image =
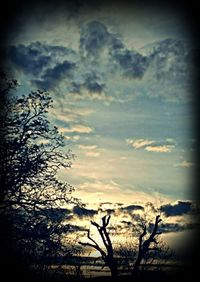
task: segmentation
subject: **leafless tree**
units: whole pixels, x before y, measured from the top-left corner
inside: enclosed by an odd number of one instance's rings
[[[143,227],[143,231],[141,235],[140,233],[139,239],[138,254],[136,260],[134,264],[134,268],[133,269],[132,274],[135,275],[137,274],[142,261],[149,252],[150,251],[152,250],[152,244],[158,244],[157,240],[157,236],[161,234],[162,233],[158,231],[159,224],[162,220],[161,221],[160,215],[157,215],[155,221],[152,232],[150,234],[147,239],[144,239],[147,234],[147,228],[145,224]]]
[[[90,235],[90,231],[88,230],[87,234],[87,238],[93,243],[86,242],[88,243],[79,242],[80,244],[84,246],[88,246],[93,248],[100,252],[102,258],[105,263],[105,265],[109,267],[111,272],[112,277],[116,277],[117,275],[117,262],[114,256],[113,248],[108,231],[107,232],[107,227],[109,223],[110,219],[111,216],[106,216],[102,217],[102,225],[100,225],[97,223],[93,221],[91,221],[91,224],[96,227],[98,231],[106,250],[103,250],[99,245]]]

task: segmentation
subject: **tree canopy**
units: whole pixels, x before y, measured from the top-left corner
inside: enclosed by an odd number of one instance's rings
[[[45,91],[38,90],[25,96],[11,98],[6,100],[1,115],[1,204],[1,210],[10,207],[20,207],[26,209],[41,209],[48,206],[57,206],[70,201],[70,193],[74,188],[67,183],[62,182],[57,179],[57,172],[61,167],[68,168],[71,166],[71,162],[74,156],[70,150],[65,153],[60,148],[64,146],[64,137],[59,132],[56,126],[52,127],[48,119],[47,114],[50,107],[52,107],[52,100],[49,94]]]

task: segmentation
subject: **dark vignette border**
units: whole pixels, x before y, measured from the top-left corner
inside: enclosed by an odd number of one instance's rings
[[[200,60],[200,21],[198,3],[194,1],[132,1],[109,0],[104,2],[112,2],[113,5],[117,5],[118,2],[122,2],[124,6],[129,2],[138,2],[139,5],[155,5],[155,7],[162,5],[164,9],[169,6],[178,11],[187,29],[188,34],[190,34],[195,49],[197,50],[193,58],[196,67],[195,80],[192,91],[194,96],[193,109],[195,117],[193,127],[193,135],[197,141],[196,150],[194,154],[194,159],[197,164],[193,171],[193,192],[195,197],[199,204],[200,199],[199,180],[199,171],[200,173],[199,164],[200,147],[199,140],[199,117],[200,101],[199,92],[200,70],[199,66]],[[32,5],[39,5],[44,1],[16,1],[8,0],[1,4],[0,29],[0,69],[3,70],[6,65],[6,59],[4,55],[4,51],[9,43],[9,34],[21,13],[27,9],[31,9]],[[6,236],[0,239],[1,269],[2,267],[1,278],[8,282],[11,279],[20,279],[20,281],[36,281],[32,274],[29,273],[26,268],[23,267],[23,258],[19,258],[16,253],[12,253],[8,246],[6,246]],[[192,242],[188,242],[188,246],[182,246],[188,250],[188,256],[191,257],[191,262],[183,276],[174,277],[174,281],[179,281],[180,277],[183,282],[189,279],[193,279],[194,275],[198,274],[198,261],[200,261],[199,230],[198,231]],[[56,0],[56,5],[68,3],[72,1],[75,5],[80,6],[85,2],[92,5],[97,2],[101,3],[104,1],[96,0],[92,1],[88,0],[68,0],[62,1]],[[3,230],[2,234],[6,235],[6,226],[1,226],[0,228]],[[0,98],[2,102],[7,98],[2,96]]]

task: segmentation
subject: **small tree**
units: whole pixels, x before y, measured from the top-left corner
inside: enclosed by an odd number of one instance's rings
[[[144,239],[144,238],[147,234],[147,228],[145,224],[143,227],[143,231],[139,237],[138,255],[137,256],[132,273],[134,275],[138,273],[139,268],[142,261],[148,254],[151,249],[152,251],[152,244],[158,244],[157,239],[156,237],[162,233],[158,231],[158,227],[159,223],[163,220],[160,219],[160,215],[157,215],[155,221],[152,232],[150,234],[147,239]]]
[[[101,248],[98,244],[90,235],[90,231],[88,230],[87,236],[90,241],[92,241],[92,243],[87,243],[79,242],[80,244],[84,246],[88,246],[93,248],[100,252],[102,258],[106,266],[108,266],[110,269],[112,277],[116,277],[117,275],[117,262],[113,255],[113,248],[108,231],[106,229],[109,223],[110,219],[111,216],[105,216],[103,217],[102,218],[102,225],[100,225],[97,223],[93,221],[91,221],[91,224],[97,228],[98,232],[101,237],[103,243],[105,247],[106,251]]]

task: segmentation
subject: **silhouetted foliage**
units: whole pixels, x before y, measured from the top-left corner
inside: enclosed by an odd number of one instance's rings
[[[2,203],[1,210],[5,210],[9,207],[20,207],[26,209],[46,208],[48,205],[53,206],[69,202],[69,195],[73,188],[71,185],[59,181],[56,176],[57,172],[61,167],[70,168],[73,155],[69,150],[66,154],[58,148],[64,146],[64,137],[58,131],[57,127],[51,127],[47,117],[47,113],[53,101],[47,92],[39,90],[18,98],[14,97],[6,100],[2,113],[1,122],[1,195],[0,195]]]
[[[25,95],[14,96],[9,94],[10,91],[14,91],[19,83],[15,80],[9,79],[2,72],[1,77],[1,94],[10,96],[3,100],[0,124],[1,131],[0,146],[1,169],[0,184],[1,188],[0,193],[0,218],[2,227],[1,238],[5,244],[4,248],[12,249],[23,257],[27,264],[32,264],[43,266],[42,260],[46,257],[58,256],[62,253],[69,254],[68,250],[63,250],[62,241],[67,229],[61,220],[54,220],[50,215],[50,211],[65,204],[78,202],[71,195],[73,188],[70,184],[60,181],[57,177],[58,170],[62,168],[70,168],[74,156],[70,150],[66,152],[60,149],[64,146],[64,136],[58,132],[57,127],[51,125],[48,119],[48,112],[53,102],[49,94],[45,91],[38,90]]]

